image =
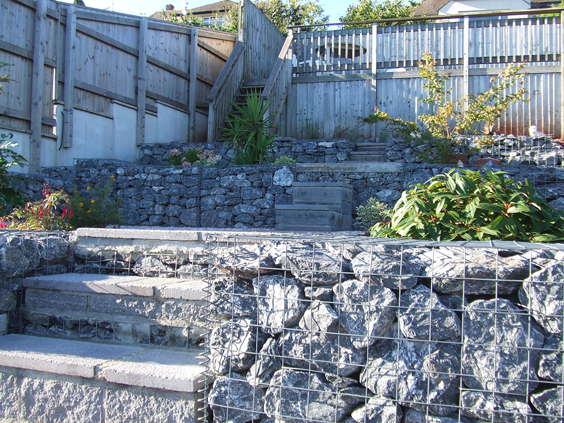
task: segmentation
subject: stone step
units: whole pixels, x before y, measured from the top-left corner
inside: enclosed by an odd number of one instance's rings
[[[350,230],[351,224],[348,218],[345,218],[339,206],[321,205],[311,205],[293,204],[291,205],[276,205],[276,228],[282,230],[336,231],[341,230]],[[296,229],[298,228],[309,228],[307,229]]]
[[[364,151],[354,151],[349,154],[349,162],[385,162],[386,160],[384,152]]]
[[[364,151],[368,150],[372,151],[373,150],[386,151],[387,145],[386,143],[368,142],[364,142],[366,143],[357,143],[356,146],[356,151]]]
[[[196,351],[174,351],[148,347],[126,346],[36,337],[23,335],[5,335],[0,338],[0,405],[0,420],[17,421],[115,422],[148,421],[170,421],[186,423],[196,422],[201,408],[197,392],[202,386],[204,366],[200,365]]]
[[[344,213],[350,212],[353,198],[353,189],[349,184],[336,182],[295,182],[293,185],[293,204],[314,204],[337,205],[344,203],[348,206],[346,210],[342,209]]]
[[[60,275],[30,277],[24,279],[25,297],[24,317],[29,321],[24,333],[30,334],[75,339],[87,339],[95,341],[106,341],[137,344],[148,344],[181,348],[185,348],[199,343],[204,332],[205,302],[205,282],[197,279],[181,279],[149,277],[102,275],[68,273]]]

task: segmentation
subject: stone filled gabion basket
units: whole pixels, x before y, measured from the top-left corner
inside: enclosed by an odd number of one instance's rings
[[[226,247],[215,246],[215,274],[210,277],[208,360],[207,420],[215,422],[344,422],[349,423],[560,422],[564,421],[563,396],[564,245],[539,246],[510,243],[434,243],[356,238],[297,240],[277,238],[237,239]]]

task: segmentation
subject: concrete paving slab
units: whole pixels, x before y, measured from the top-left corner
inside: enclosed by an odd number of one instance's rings
[[[70,273],[57,275],[24,278],[24,287],[29,288],[95,293],[119,295],[130,295],[148,297],[154,296],[155,291],[155,287],[170,284],[171,278],[163,278],[128,276],[101,275],[89,274],[81,274]]]
[[[340,172],[348,171],[352,172],[387,173],[395,173],[403,171],[403,166],[401,163],[385,162],[345,162],[343,163],[302,163],[296,164],[296,169],[298,172],[303,171],[317,171]]]
[[[199,301],[205,299],[206,294],[205,290],[207,283],[201,280],[192,280],[190,281],[186,281],[168,284],[157,288],[158,294],[164,298],[190,300]]]
[[[95,376],[96,367],[101,365],[110,360],[115,360],[143,352],[143,348],[131,346],[108,345],[66,340],[10,334],[0,337],[0,366],[18,368],[78,377],[91,378]]]
[[[199,364],[200,359],[196,358],[199,353],[192,351],[177,351],[152,349],[123,360],[108,363],[100,369],[99,376],[109,382],[127,385],[138,386],[182,392],[195,393],[201,386],[205,367]]]

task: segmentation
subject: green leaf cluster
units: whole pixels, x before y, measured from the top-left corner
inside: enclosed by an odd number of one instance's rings
[[[313,25],[310,27],[306,26],[300,31],[308,31],[325,30],[324,24],[329,23],[329,16],[325,14],[323,8],[314,0],[268,0],[264,1],[257,1],[255,4],[274,24],[285,36],[288,32],[287,28],[290,26]],[[320,26],[313,26],[314,25],[322,25]]]
[[[378,201],[374,198],[370,197],[365,205],[357,206],[356,211],[357,215],[356,219],[362,229],[367,230],[373,226],[378,223],[383,223],[385,219],[389,216],[390,211],[390,207],[386,204]]]
[[[273,144],[275,138],[274,130],[278,127],[273,123],[278,111],[270,112],[271,100],[264,100],[260,92],[256,91],[250,93],[246,96],[245,103],[241,105],[233,102],[233,110],[229,115],[227,119],[227,125],[224,129],[224,138],[232,142],[235,148],[235,164],[240,165],[244,165],[257,164],[265,162],[271,162],[273,158],[272,156]]]
[[[7,214],[8,209],[25,204],[24,200],[15,182],[14,176],[7,171],[12,166],[23,166],[27,161],[24,157],[11,149],[17,146],[17,143],[10,141],[14,136],[11,132],[6,134],[0,134],[0,216]]]
[[[9,74],[3,74],[5,75],[0,74],[0,94],[4,94],[5,93],[3,89],[2,84],[3,83],[11,81],[10,76]],[[4,67],[11,66],[13,65],[4,62],[0,62],[0,69]]]
[[[341,23],[386,19],[401,18],[413,16],[413,12],[420,1],[408,0],[407,2],[403,0],[357,0],[357,2],[348,6],[345,14],[339,18]],[[345,25],[344,29],[353,28],[360,28],[370,26],[366,24],[356,24],[354,25]],[[400,24],[406,24],[405,21]]]
[[[403,193],[390,214],[390,221],[374,225],[370,230],[371,236],[382,237],[424,239],[439,241],[462,240],[509,240],[539,242],[552,242],[564,240],[564,214],[554,209],[541,198],[528,180],[523,184],[510,179],[505,172],[484,172],[453,169],[447,173],[435,176],[423,184],[418,184],[412,189]]]

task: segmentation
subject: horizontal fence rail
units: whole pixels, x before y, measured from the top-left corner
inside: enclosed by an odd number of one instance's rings
[[[526,78],[525,87],[529,93],[530,103],[523,102],[509,108],[508,113],[497,122],[496,130],[507,134],[526,135],[530,125],[536,125],[543,132],[558,138],[563,136],[562,103],[563,34],[561,14],[527,16],[525,11],[521,15],[448,17],[400,25],[384,26],[374,23],[365,28],[345,29],[295,33],[293,45],[293,91],[289,105],[289,124],[285,135],[302,137],[307,135],[307,125],[320,125],[324,137],[331,137],[345,127],[352,129],[351,123],[355,116],[367,116],[377,107],[392,116],[415,122],[421,113],[428,113],[427,105],[420,101],[427,96],[419,76],[418,63],[426,52],[430,52],[439,70],[452,72],[453,99],[457,100],[468,94],[476,94],[488,90],[490,78],[498,74],[511,63],[526,63]],[[373,125],[358,129],[364,137],[374,137],[377,127]],[[327,100],[320,111],[306,108],[308,104],[318,103],[320,97]],[[363,105],[354,106],[356,114],[352,114],[349,94]]]

